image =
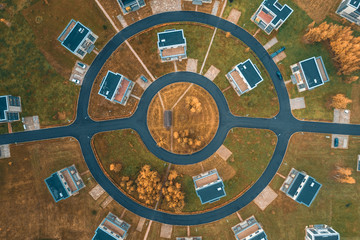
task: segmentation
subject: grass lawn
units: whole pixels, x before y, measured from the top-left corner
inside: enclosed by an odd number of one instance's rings
[[[120,184],[122,176],[127,176],[134,181],[142,167],[147,164],[151,166],[153,170],[157,170],[161,179],[165,173],[168,164],[159,159],[149,152],[143,143],[139,135],[134,130],[120,130],[109,132],[96,134],[93,141],[94,148],[104,169],[108,173],[115,183]],[[120,163],[122,166],[120,173],[116,173],[110,170],[110,163]]]
[[[173,168],[183,175],[181,179],[182,186],[185,193],[185,206],[183,210],[185,212],[199,211],[212,208],[220,205],[232,199],[249,187],[259,178],[269,161],[275,148],[276,140],[276,136],[270,131],[236,128],[229,132],[224,144],[233,154],[226,162],[217,155],[201,163],[187,166],[179,166],[173,165]],[[193,181],[192,176],[199,174],[203,171],[202,168],[206,171],[216,168],[223,179],[227,196],[214,203],[202,205],[199,198],[196,194]]]
[[[98,7],[95,1],[89,1],[83,0],[71,1],[61,0],[59,1],[49,1],[48,5],[43,2],[45,1],[38,1],[23,11],[23,13],[34,32],[35,36],[35,43],[50,63],[56,70],[60,74],[64,77],[68,78],[75,63],[78,58],[65,48],[61,44],[57,39],[72,18],[73,19],[79,21],[94,32],[99,37],[95,44],[96,48],[101,49],[115,33],[112,27],[102,12]],[[90,64],[96,55],[92,53],[86,56],[83,61]]]
[[[187,46],[187,57],[190,58],[198,59],[198,70],[199,70],[207,50],[214,28],[204,25],[189,23],[183,23],[179,24],[167,24],[163,26],[155,27],[137,35],[130,40],[130,43],[140,57],[148,68],[155,78],[161,77],[161,76],[174,71],[174,62],[161,62],[157,46],[157,32],[161,32],[167,29],[183,29],[186,40],[189,44]],[[180,61],[182,62],[176,61],[176,63],[179,71],[186,69],[186,64],[187,60]]]
[[[40,123],[43,127],[51,125],[66,124],[74,118],[75,109],[75,105],[79,91],[79,88],[60,76],[48,62],[44,56],[37,48],[34,34],[30,26],[23,16],[23,15],[15,11],[10,13],[3,11],[1,13],[3,17],[11,21],[13,27],[9,28],[4,24],[0,24],[0,63],[0,95],[12,95],[21,97],[22,105],[22,112],[21,116],[29,116],[38,115],[40,119]],[[16,127],[19,123],[14,123],[14,131],[23,129],[20,127]]]
[[[293,111],[294,116],[300,119],[304,119],[332,121],[333,115],[333,110],[327,107],[327,103],[330,97],[338,93],[344,93],[349,99],[351,96],[351,91],[353,84],[347,84],[343,81],[345,77],[336,75],[337,71],[332,61],[332,57],[324,43],[318,43],[310,45],[303,42],[302,38],[308,26],[313,20],[295,3],[291,0],[282,0],[280,4],[288,4],[294,11],[284,24],[280,28],[278,32],[274,31],[270,36],[266,35],[262,30],[255,36],[263,45],[274,36],[280,41],[268,51],[271,53],[283,46],[286,48],[285,52],[287,57],[278,64],[285,80],[290,79],[291,72],[290,65],[313,56],[322,56],[330,79],[325,85],[313,90],[300,93],[297,92],[296,86],[289,84],[288,89],[291,98],[300,97],[305,97],[306,109]],[[252,34],[259,28],[249,19],[263,0],[255,0],[249,2],[239,1],[235,1],[231,4],[228,4],[225,10],[224,16],[227,16],[232,8],[236,8],[242,12],[238,25],[244,28]],[[355,122],[360,121],[356,118]]]
[[[247,52],[246,51],[247,46],[233,36],[227,38],[225,32],[218,30],[216,35],[207,60],[204,72],[213,65],[220,70],[220,72],[214,81],[221,90],[228,89],[223,93],[227,99],[231,112],[236,115],[255,117],[273,117],[278,113],[279,109],[278,101],[274,87],[268,74],[264,67],[251,50]],[[254,89],[244,94],[239,97],[233,89],[225,76],[231,69],[239,63],[247,60],[249,57],[255,65],[256,64],[259,69],[264,80]]]
[[[302,135],[300,133],[294,135],[291,140],[283,163],[279,172],[286,177],[292,167],[306,172],[323,185],[310,208],[297,203],[278,190],[284,180],[276,175],[270,186],[280,195],[263,213],[254,203],[250,204],[240,212],[243,217],[248,217],[253,214],[263,226],[265,231],[270,239],[304,239],[304,230],[305,226],[315,224],[328,224],[341,234],[341,239],[359,239],[358,228],[360,220],[360,213],[359,215],[360,204],[358,200],[360,196],[360,176],[356,169],[357,154],[359,153],[360,142],[360,138],[356,137],[349,137],[349,150],[334,150],[330,148],[331,140],[325,137],[327,135],[306,133]],[[342,184],[335,181],[332,172],[336,166],[351,168],[354,170],[352,176],[356,179],[356,184]]]

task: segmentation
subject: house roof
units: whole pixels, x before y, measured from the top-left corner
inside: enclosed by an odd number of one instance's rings
[[[310,206],[312,202],[315,198],[318,192],[321,187],[321,184],[315,181],[317,180],[313,179],[315,178],[309,177],[306,182],[305,184],[300,191],[297,198],[296,199],[297,202],[305,204],[306,206]]]
[[[100,86],[99,94],[105,97],[106,99],[111,100],[113,99],[113,97],[117,90],[117,88],[121,80],[122,76],[122,75],[108,71],[107,75],[104,77]]]
[[[290,16],[293,11],[288,5],[282,5],[276,0],[264,0],[263,5],[275,14],[276,16],[272,21],[271,23],[274,25],[279,24],[277,23],[281,20],[284,21]]]
[[[355,8],[360,7],[360,0],[350,0],[349,4],[355,7]]]
[[[186,43],[186,39],[184,37],[183,30],[181,29],[179,30],[167,30],[163,32],[158,33],[158,46],[160,47],[164,47],[177,45],[184,44]]]
[[[261,234],[256,235],[253,237],[252,238],[248,238],[248,240],[267,240],[267,236],[264,231],[260,233]]]
[[[340,240],[339,236],[315,236],[314,240]]]
[[[249,59],[244,62],[237,65],[237,67],[244,77],[246,81],[247,81],[251,88],[253,88],[259,83],[263,80],[258,69],[257,69],[256,65],[254,65],[250,59]]]
[[[290,188],[287,193],[289,195],[292,197],[293,197],[298,189],[298,188],[302,182],[304,180],[305,176],[304,174],[299,172],[292,184]]]
[[[5,111],[9,110],[8,109],[7,103],[6,96],[0,96],[0,120],[4,120],[6,119],[6,115]]]
[[[91,239],[94,240],[116,240],[118,239],[114,237],[104,231],[100,228],[97,228],[96,232],[93,238]]]
[[[324,82],[321,75],[319,68],[316,61],[315,57],[314,57],[307,59],[300,62],[301,69],[306,81],[307,85],[309,89],[312,89],[323,84]]]
[[[44,180],[47,185],[49,190],[53,197],[56,202],[62,199],[64,199],[68,197],[69,196],[60,179],[57,173],[57,172],[53,174],[48,178]],[[62,196],[59,195],[63,194],[62,195]]]
[[[197,193],[200,198],[201,202],[204,203],[215,201],[222,197],[226,195],[224,188],[224,185],[222,181],[221,181],[214,184],[211,184],[207,186],[197,190]]]
[[[76,23],[76,24],[70,32],[62,43],[63,45],[71,51],[74,52],[76,49],[81,43],[85,37],[86,37],[90,30],[83,25],[79,22]],[[67,29],[63,30],[66,31],[66,30]]]

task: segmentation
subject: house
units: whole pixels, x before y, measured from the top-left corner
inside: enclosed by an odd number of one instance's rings
[[[21,98],[19,97],[8,95],[3,95],[5,96],[0,96],[0,123],[7,122],[11,122],[20,120],[20,115],[18,114],[22,111],[21,104]]]
[[[10,150],[10,145],[8,144],[4,144],[6,145],[0,145],[0,159],[9,158],[11,157]]]
[[[305,228],[305,232],[306,236],[305,235],[305,240],[340,240],[340,234],[337,232],[332,228],[324,224],[320,224],[322,225],[312,225],[308,227]]]
[[[253,62],[249,59],[244,62],[240,63],[231,70],[226,76],[231,85],[237,94],[239,96],[251,90],[256,87],[259,83],[263,81],[263,78],[262,78],[259,70],[256,65],[252,63]]]
[[[237,240],[267,240],[267,236],[262,227],[257,221],[254,216],[252,216],[244,221],[232,227],[232,231],[233,231]]]
[[[301,204],[305,204],[309,208],[319,191],[322,185],[315,180],[315,179],[308,175],[304,172],[300,172],[296,169],[292,168],[289,174],[280,189],[283,192],[289,197]]]
[[[223,182],[218,173],[216,169],[214,169],[207,172],[202,173],[199,175],[193,177],[196,192],[202,204],[215,202],[226,195]]]
[[[192,0],[192,3],[195,5],[202,5],[204,3],[210,3],[213,1],[211,0]]]
[[[176,240],[202,240],[202,237],[200,236],[196,236],[198,237],[176,237]]]
[[[117,0],[118,3],[124,14],[130,13],[131,12],[136,11],[142,7],[144,7],[146,5],[145,0]]]
[[[49,177],[45,180],[45,182],[47,186],[55,201],[56,202],[67,198],[74,195],[78,194],[79,190],[80,190],[85,187],[85,185],[76,168],[74,164],[70,166],[54,173]]]
[[[292,72],[291,79],[293,83],[297,85],[298,91],[301,92],[307,90],[311,90],[324,84],[324,83],[330,81],[323,61],[321,56],[318,57],[312,57],[290,66]]]
[[[185,59],[187,58],[186,47],[186,40],[184,36],[184,33],[182,29],[179,30],[173,29],[169,30],[166,30],[162,32],[157,33],[158,39],[158,48],[160,56],[162,61],[171,61]]]
[[[283,23],[287,20],[292,13],[293,11],[287,4],[283,5],[282,5],[276,0],[264,0],[251,18],[252,21],[268,34],[272,34],[271,33],[274,29],[277,30],[281,27]]]
[[[75,55],[82,59],[85,57],[86,53],[90,53],[94,49],[94,45],[98,37],[89,29],[79,22],[72,19],[64,30],[58,38],[62,45],[63,46]]]
[[[164,113],[164,127],[166,128],[170,128],[172,125],[172,111],[170,110],[165,110]]]
[[[135,84],[134,82],[126,78],[122,75],[121,74],[108,71],[106,76],[102,80],[98,94],[105,97],[108,100],[112,102],[119,103],[125,106],[127,102]]]
[[[358,25],[360,25],[360,1],[358,0],[343,0],[336,11],[336,13],[350,21]]]
[[[110,212],[101,223],[96,230],[95,234],[92,239],[93,240],[124,240],[131,225],[127,223],[116,216]]]

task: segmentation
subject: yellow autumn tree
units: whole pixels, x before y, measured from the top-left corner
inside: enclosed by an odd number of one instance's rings
[[[137,190],[139,200],[143,202],[148,205],[152,205],[157,202],[160,198],[160,193],[162,185],[161,184],[161,180],[157,171],[152,171],[150,166],[148,165],[144,165],[139,173],[139,174],[135,182],[136,184],[136,192]]]
[[[336,95],[332,97],[331,106],[338,109],[345,109],[347,108],[347,104],[351,103],[353,101],[351,100],[347,98],[346,98],[344,94],[336,94]]]
[[[181,184],[177,182],[173,181],[178,177],[178,173],[174,170],[171,170],[168,176],[167,182],[166,180],[165,185],[162,189],[162,193],[166,202],[168,207],[176,212],[180,212],[185,205],[184,199],[185,197],[184,193],[181,190]]]

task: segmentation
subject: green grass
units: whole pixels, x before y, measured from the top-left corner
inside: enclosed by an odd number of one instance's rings
[[[247,46],[239,40],[232,36],[227,39],[225,32],[218,30],[216,35],[206,63],[205,69],[204,73],[212,64],[221,71],[220,72],[214,81],[221,90],[231,86],[225,76],[230,71],[239,63],[245,61],[250,58],[254,64],[256,64],[259,69],[264,80],[254,89],[244,94],[239,97],[232,88],[228,89],[224,94],[228,102],[231,112],[236,115],[256,117],[271,117],[277,114],[279,110],[278,100],[273,85],[267,72],[262,64],[251,50],[247,52],[245,51]]]
[[[165,172],[168,164],[159,159],[149,152],[136,132],[132,130],[119,130],[105,133],[100,133],[95,136],[93,141],[95,149],[99,157],[99,161],[103,166],[106,171],[113,179],[116,183],[120,183],[122,176],[127,176],[134,180],[135,180],[142,167],[147,164],[151,166],[153,170],[156,170],[161,177]],[[110,163],[120,163],[122,166],[120,173],[115,173],[109,170]]]
[[[303,205],[299,204],[283,194],[279,189],[283,181],[280,177],[276,176],[270,185],[279,195],[275,201],[263,212],[253,203],[249,205],[240,212],[243,217],[247,217],[254,214],[259,222],[263,225],[269,239],[304,239],[304,230],[305,226],[315,224],[326,224],[331,226],[340,233],[342,239],[360,239],[358,232],[358,227],[360,220],[360,213],[359,215],[360,204],[358,200],[360,196],[360,176],[356,170],[356,166],[357,154],[359,153],[360,141],[359,137],[349,137],[349,150],[334,150],[330,148],[331,140],[320,134],[296,134],[290,141],[289,147],[283,163],[279,172],[286,176],[292,167],[298,170],[304,171],[321,183],[322,187],[313,203],[309,208]],[[357,184],[342,184],[335,181],[332,172],[336,166],[348,167],[354,169],[352,176],[356,179]]]
[[[185,212],[198,211],[212,208],[232,199],[239,194],[250,185],[252,185],[260,176],[270,160],[275,147],[276,140],[276,136],[270,131],[237,128],[236,128],[230,131],[230,132],[225,140],[224,145],[232,151],[233,155],[227,160],[228,164],[236,171],[235,175],[231,178],[224,181],[226,196],[214,203],[202,205],[195,191],[193,181],[190,176],[184,176],[181,181],[185,194],[185,206],[183,210]]]
[[[74,110],[79,88],[71,84],[59,75],[55,71],[46,60],[42,53],[37,48],[35,44],[35,37],[29,25],[20,13],[15,13],[11,16],[5,12],[1,12],[2,16],[11,20],[12,26],[13,27],[9,28],[3,24],[0,25],[0,40],[1,44],[0,55],[0,95],[9,95],[20,96],[22,101],[22,112],[21,116],[26,116],[39,115],[41,126],[47,126],[57,124],[67,124],[69,120],[74,119]],[[66,119],[58,119],[58,112],[66,112]]]
[[[4,134],[8,133],[8,130],[7,123],[3,123],[1,124],[0,125],[0,134]]]

